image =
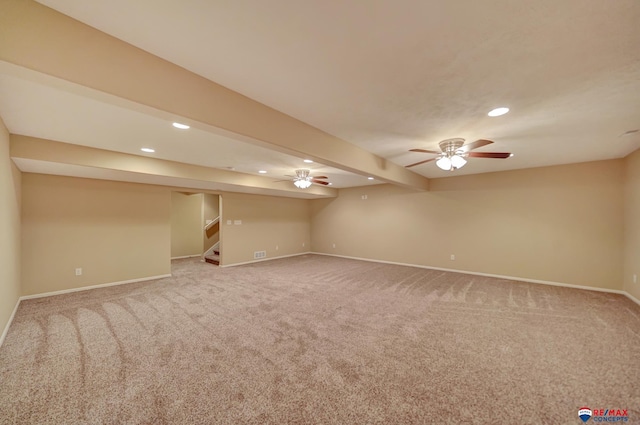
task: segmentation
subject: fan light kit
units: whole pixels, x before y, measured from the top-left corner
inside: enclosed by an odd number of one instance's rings
[[[294,183],[295,186],[301,189],[305,189],[311,186],[312,184],[312,182],[308,180],[298,180],[294,181]]]
[[[464,145],[464,139],[460,138],[455,138],[442,141],[439,145],[444,154],[440,158],[436,160],[436,165],[441,169],[447,171],[458,169],[465,165],[468,162],[463,158],[462,153],[458,153],[458,150]]]
[[[310,169],[296,169],[295,172],[296,176],[287,175],[287,177],[291,177],[295,186],[301,189],[305,189],[309,187],[313,184],[325,185],[327,186],[332,184],[324,180],[329,178],[325,176],[310,176]]]
[[[505,159],[514,155],[510,153],[482,152],[471,152],[471,150],[494,143],[492,140],[480,139],[468,144],[464,144],[465,139],[461,138],[454,138],[441,141],[439,144],[441,152],[422,149],[410,149],[411,152],[434,154],[439,156],[405,166],[408,168],[432,161],[435,161],[437,166],[441,169],[447,171],[452,171],[463,167],[467,162],[467,158],[473,157],[484,158],[494,158]]]
[[[462,156],[458,155],[454,155],[450,157],[444,156],[436,161],[436,165],[440,168],[446,171],[449,171],[454,169],[458,169],[465,165],[467,162]]]

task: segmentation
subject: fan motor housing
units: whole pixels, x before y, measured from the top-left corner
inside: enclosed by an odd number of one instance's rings
[[[465,139],[461,138],[449,138],[451,139],[446,139],[440,142],[439,145],[442,151],[447,154],[452,155],[459,149],[464,145]]]

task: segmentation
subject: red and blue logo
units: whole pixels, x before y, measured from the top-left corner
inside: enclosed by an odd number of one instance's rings
[[[586,423],[592,416],[592,410],[587,407],[581,407],[578,412],[578,415],[582,421]]]
[[[629,418],[628,411],[627,409],[596,409],[592,410],[588,407],[581,407],[578,412],[578,415],[583,422],[585,423],[593,417],[593,422],[628,422]]]

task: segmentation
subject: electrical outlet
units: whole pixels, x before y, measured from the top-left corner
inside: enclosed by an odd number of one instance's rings
[[[303,241],[302,246],[303,247],[305,247],[305,243]]]
[[[336,244],[334,242],[332,246],[334,248],[336,248]]]
[[[456,260],[455,259],[455,254],[451,254],[450,259],[452,261]]]
[[[368,196],[366,195],[361,195],[361,199],[363,200],[367,200],[368,198]]]
[[[276,250],[276,252],[279,248],[279,247],[277,244],[275,248]]]
[[[227,220],[226,223],[228,225],[232,225],[232,220]]]
[[[266,258],[266,251],[255,251],[254,254],[254,259]]]
[[[81,276],[82,274],[82,268],[76,268],[75,271],[75,275],[77,276]]]

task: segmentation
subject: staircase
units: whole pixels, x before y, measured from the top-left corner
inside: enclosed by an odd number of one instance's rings
[[[216,265],[220,265],[220,242],[218,234],[219,234],[219,228],[220,216],[219,216],[212,220],[208,220],[204,228],[204,241],[205,245],[211,246],[203,253],[203,260],[209,263]],[[207,244],[215,237],[218,240],[212,246]]]
[[[204,260],[208,263],[216,265],[220,265],[220,257],[219,244],[216,244],[215,246],[204,255]]]

